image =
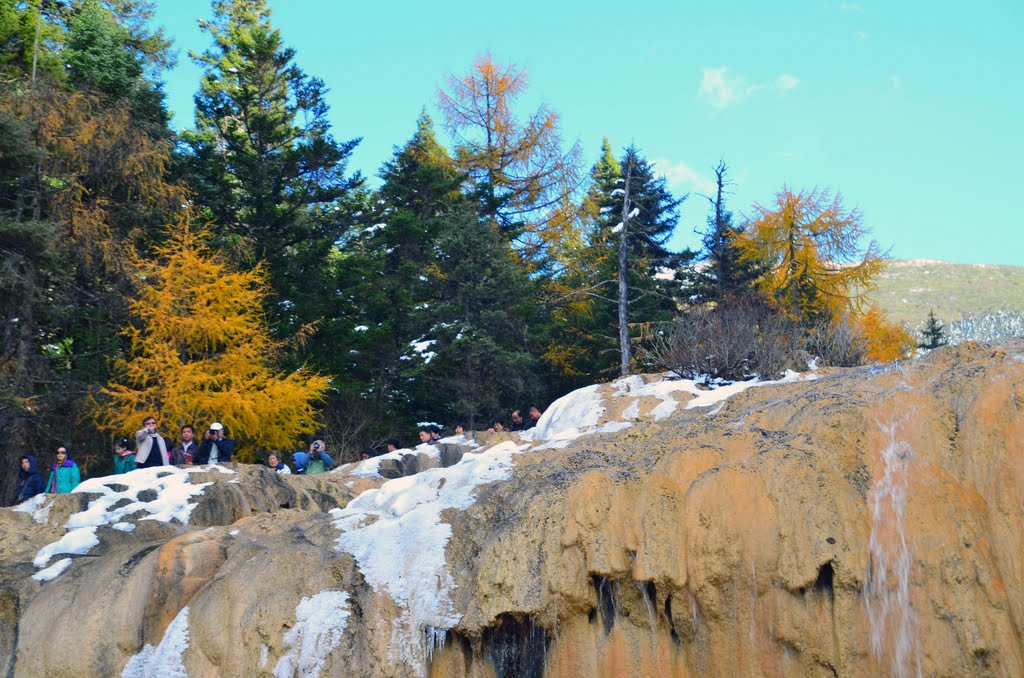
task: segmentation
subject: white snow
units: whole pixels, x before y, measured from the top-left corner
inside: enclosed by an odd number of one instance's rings
[[[616,234],[622,231],[623,229],[623,222],[619,221],[616,226],[612,228],[611,233]]]
[[[46,566],[52,556],[60,554],[70,554],[79,555],[87,553],[91,548],[100,542],[95,534],[97,528],[93,526],[70,530],[57,541],[47,545],[40,549],[33,560],[33,565],[38,568]]]
[[[295,676],[309,676],[314,678],[320,675],[327,657],[331,651],[340,641],[350,615],[347,592],[326,590],[310,597],[303,598],[296,609],[296,625],[284,635],[283,642],[289,649],[278,661],[274,669],[274,677],[279,678],[291,678]],[[266,664],[265,655],[260,664]]]
[[[676,271],[670,268],[666,267],[658,267],[658,269],[654,276],[655,280],[674,281],[676,276]]]
[[[148,513],[140,519],[168,522],[175,520],[187,525],[192,510],[197,504],[191,500],[202,493],[208,483],[193,484],[189,482],[189,474],[194,471],[201,472],[215,469],[224,474],[237,473],[218,464],[188,469],[166,466],[138,469],[129,473],[88,479],[77,486],[72,492],[100,494],[85,509],[71,515],[65,525],[69,531],[58,540],[41,548],[32,561],[36,567],[44,568],[52,557],[59,554],[84,554],[100,542],[95,532],[99,526],[107,525],[120,531],[129,532],[135,529],[135,524],[124,520],[127,516],[140,511]],[[151,501],[139,501],[138,494],[147,489],[156,491],[156,498]],[[115,490],[110,486],[125,485],[125,490]],[[123,500],[128,500],[121,507],[112,507]],[[41,511],[37,508],[32,515],[36,515]]]
[[[338,548],[354,556],[367,582],[377,591],[385,591],[403,611],[393,624],[391,646],[394,659],[416,667],[424,666],[425,657],[422,639],[425,627],[452,628],[462,616],[453,608],[448,592],[455,585],[445,566],[445,549],[451,534],[451,526],[441,520],[445,510],[468,508],[475,500],[475,490],[480,485],[507,479],[511,473],[512,456],[521,452],[513,441],[506,441],[480,453],[466,453],[459,463],[447,468],[432,468],[414,475],[385,482],[379,489],[363,492],[343,509],[334,509],[335,526],[343,532],[338,540]]]
[[[364,332],[368,331],[369,327],[366,325],[358,325],[353,328],[353,331],[358,332]]]
[[[47,523],[50,507],[53,502],[47,503],[50,496],[46,494],[39,494],[31,498],[14,507],[13,511],[31,513],[34,521],[41,524]]]
[[[189,644],[188,621],[188,609],[187,605],[179,612],[168,626],[162,639],[157,647],[148,644],[126,664],[121,674],[122,678],[189,678],[183,663],[183,655]]]
[[[605,410],[599,390],[602,385],[596,384],[574,391],[560,398],[550,405],[538,421],[536,427],[527,432],[533,434],[528,437],[535,441],[543,440],[547,441],[572,440],[582,434],[582,430],[596,426]]]
[[[428,350],[437,340],[435,339],[421,339],[421,340],[410,342],[412,349],[423,358],[425,363],[429,363],[436,355],[436,353]]]
[[[629,212],[627,218],[632,219],[638,216],[640,212],[639,208],[635,207]]]
[[[72,562],[72,558],[65,558],[56,562],[52,565],[43,570],[39,571],[31,577],[38,581],[48,581],[54,578],[63,572]]]

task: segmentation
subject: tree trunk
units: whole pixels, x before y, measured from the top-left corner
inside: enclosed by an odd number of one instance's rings
[[[633,158],[631,154],[628,160],[624,186],[624,191],[622,211],[622,226],[620,236],[618,264],[618,282],[619,294],[618,307],[619,339],[621,358],[620,368],[622,377],[630,375],[631,352],[629,332],[628,289],[628,234],[630,202],[629,200],[631,179],[633,170]]]

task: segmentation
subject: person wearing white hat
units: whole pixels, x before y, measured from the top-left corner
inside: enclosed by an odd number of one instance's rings
[[[199,464],[230,462],[234,449],[235,441],[225,436],[223,424],[214,421],[204,435],[204,440],[194,458],[192,463]]]

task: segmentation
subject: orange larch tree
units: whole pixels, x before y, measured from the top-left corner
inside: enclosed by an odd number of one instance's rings
[[[221,421],[243,446],[238,461],[251,461],[254,449],[285,449],[294,444],[299,435],[315,428],[319,415],[317,408],[327,389],[330,378],[301,369],[287,374],[276,373],[269,365],[277,348],[271,340],[261,307],[267,287],[261,267],[247,272],[232,271],[207,247],[205,230],[194,227],[188,214],[170,229],[169,239],[156,249],[156,257],[136,264],[142,288],[130,308],[135,323],[125,331],[130,343],[130,356],[115,363],[116,378],[104,389],[96,403],[98,422],[111,433],[128,431],[148,413],[173,426]]]
[[[446,89],[438,90],[438,102],[447,128],[456,140],[456,165],[467,174],[479,198],[483,215],[493,219],[505,233],[516,239],[525,257],[534,259],[573,235],[570,227],[575,221],[564,212],[573,203],[564,199],[576,192],[581,180],[580,166],[581,150],[578,142],[564,150],[558,115],[543,104],[523,122],[516,116],[515,104],[528,85],[527,73],[513,64],[499,64],[487,53],[476,60],[471,71],[463,76],[449,76]]]

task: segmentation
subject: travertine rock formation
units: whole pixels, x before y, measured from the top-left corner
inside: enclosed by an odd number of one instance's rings
[[[30,512],[0,511],[0,673],[24,676],[159,675],[224,676],[701,676],[1024,675],[1024,342],[948,347],[907,365],[824,371],[778,383],[710,391],[649,376],[580,391],[551,407],[531,439],[451,440],[444,453],[423,447],[401,464],[349,465],[325,478],[280,477],[255,467],[189,473],[187,484],[213,483],[192,497],[187,522],[142,519],[167,493],[138,508],[129,502],[116,510],[136,512],[95,528],[96,542],[47,582],[31,579],[63,557],[37,555],[85,521],[91,507],[117,505],[121,494],[60,497]]]

